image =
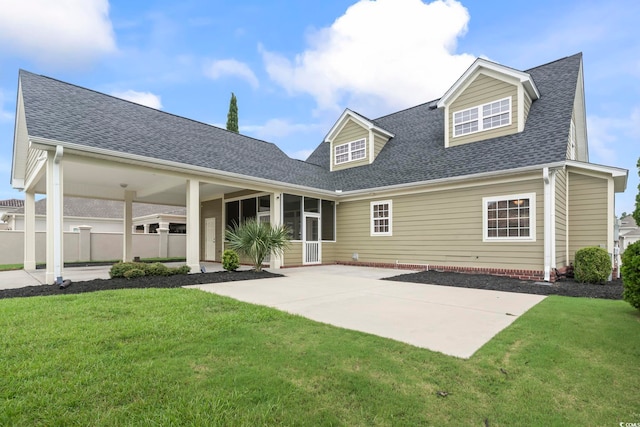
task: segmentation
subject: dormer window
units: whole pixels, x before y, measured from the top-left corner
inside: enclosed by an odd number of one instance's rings
[[[348,143],[335,146],[335,165],[340,164],[362,159],[366,157],[366,139],[365,138],[354,141]]]
[[[454,122],[454,137],[455,137],[499,127],[511,125],[511,96],[497,101],[473,107],[462,111],[454,112],[453,116]]]

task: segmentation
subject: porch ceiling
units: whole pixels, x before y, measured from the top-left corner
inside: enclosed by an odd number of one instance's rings
[[[97,199],[124,200],[124,190],[135,192],[133,201],[138,202],[182,206],[186,206],[186,181],[189,176],[169,171],[137,165],[92,159],[76,156],[66,156],[63,160],[63,185],[64,195]],[[201,180],[200,189],[200,199],[204,200],[214,198],[222,194],[240,190],[242,187]],[[46,173],[42,173],[34,188],[37,194],[46,194]]]

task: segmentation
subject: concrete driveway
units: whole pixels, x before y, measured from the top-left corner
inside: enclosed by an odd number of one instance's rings
[[[519,316],[545,298],[544,296],[377,280],[383,277],[395,276],[407,271],[335,265],[285,269],[280,271],[287,277],[268,279],[189,286],[250,303],[268,306],[324,323],[389,338],[427,349],[462,358],[468,358],[500,331],[508,326]]]

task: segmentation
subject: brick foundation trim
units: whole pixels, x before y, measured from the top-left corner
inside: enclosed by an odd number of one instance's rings
[[[473,274],[482,274],[508,277],[522,280],[537,281],[544,281],[544,270],[507,269],[478,267],[471,267],[417,264],[399,264],[391,263],[343,261],[338,261],[334,264],[342,265],[361,266],[409,270],[419,270],[440,271]],[[551,283],[555,281],[555,275],[553,271],[550,279]]]

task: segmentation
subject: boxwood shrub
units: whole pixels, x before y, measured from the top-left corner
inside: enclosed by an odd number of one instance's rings
[[[222,261],[222,265],[225,270],[230,271],[235,271],[239,266],[239,257],[236,251],[228,249],[223,252]]]
[[[161,263],[124,262],[118,262],[112,266],[109,273],[111,278],[119,278],[124,277],[128,278],[145,276],[168,276],[178,274],[188,274],[190,271],[190,267],[186,265],[178,267],[168,267]],[[133,270],[139,270],[143,272],[141,276],[139,272],[131,273],[127,276],[127,273]]]
[[[612,271],[610,254],[604,249],[599,247],[588,247],[577,250],[575,256],[574,271],[575,279],[581,283],[585,283],[602,284],[607,280]]]
[[[145,271],[141,269],[137,268],[133,268],[133,269],[128,270],[124,273],[124,277],[128,279],[140,277],[142,277],[146,275]]]
[[[623,291],[623,299],[629,303],[635,308],[640,309],[640,241],[628,245],[621,257],[622,264],[621,269],[624,290]]]

